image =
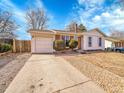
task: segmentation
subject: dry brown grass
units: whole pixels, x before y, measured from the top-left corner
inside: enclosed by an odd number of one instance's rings
[[[4,56],[2,56],[0,58],[0,93],[4,93],[4,92],[8,86],[14,78],[16,75],[24,65],[26,61],[30,58],[31,54],[29,53],[21,53],[23,54],[19,53],[15,54],[17,53],[12,53]]]
[[[109,71],[118,75],[122,77],[124,77],[124,54],[120,53],[106,52],[102,52],[98,53],[93,53],[87,54],[73,55],[74,56],[70,55],[72,56],[67,55],[63,57],[66,58],[68,60],[73,62],[80,61],[85,62],[83,61],[88,62],[89,62],[100,67]]]

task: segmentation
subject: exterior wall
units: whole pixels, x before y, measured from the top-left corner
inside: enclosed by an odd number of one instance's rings
[[[122,43],[122,47],[124,47],[124,40]]]
[[[84,36],[82,36],[81,39],[81,49],[84,50]]]
[[[55,35],[55,40],[62,40],[62,37],[64,36],[65,40],[66,38],[66,36],[69,36],[69,39],[69,40],[74,39],[74,36],[71,36],[69,35]]]
[[[60,35],[55,35],[55,40],[60,40],[60,38],[61,40]]]
[[[48,34],[36,34],[31,36],[33,37],[31,38],[36,38],[43,37],[48,38],[52,38],[56,35]]]
[[[100,37],[96,36],[84,36],[84,41],[83,50],[100,50],[98,49],[103,50],[105,49],[105,41],[103,37],[101,37],[102,39],[102,46],[99,46],[99,42],[98,41]],[[88,37],[92,37],[92,46],[90,48],[88,45]]]
[[[85,33],[82,38],[81,45],[82,43],[81,48],[83,50],[104,50],[105,48],[105,39],[103,35],[98,32],[92,32],[88,33]],[[92,45],[90,48],[88,45],[88,37],[92,37]],[[102,40],[102,44],[103,45],[99,46],[99,38],[103,39]]]
[[[110,48],[112,47],[112,41],[106,40],[105,41],[105,48],[111,47]]]
[[[31,41],[31,53],[34,53],[36,49],[34,48],[36,48],[35,45],[35,38],[32,38]]]
[[[117,47],[124,47],[124,41],[119,41],[121,42],[114,42],[116,48]]]
[[[70,36],[70,40],[75,38],[74,37],[74,36]]]
[[[78,37],[78,49],[81,49],[81,37]]]

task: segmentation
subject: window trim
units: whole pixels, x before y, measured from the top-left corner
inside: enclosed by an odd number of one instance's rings
[[[98,43],[99,47],[102,47],[102,38],[100,36],[98,39],[99,42]]]
[[[88,38],[88,47],[92,47],[92,37],[90,35]]]
[[[70,40],[70,36],[68,35],[66,35],[65,38],[65,40]],[[68,37],[68,38],[67,39],[67,37]]]

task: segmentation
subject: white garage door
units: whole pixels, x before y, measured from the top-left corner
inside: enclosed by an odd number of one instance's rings
[[[33,53],[52,53],[53,51],[53,38],[36,38],[32,40],[33,46]]]

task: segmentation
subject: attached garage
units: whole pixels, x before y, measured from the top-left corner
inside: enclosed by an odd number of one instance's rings
[[[31,52],[34,53],[53,53],[54,51],[53,47],[54,37],[55,35],[50,32],[51,33],[47,32],[41,32],[43,31],[39,32],[33,32],[35,33],[32,32],[31,48]]]
[[[33,49],[32,53],[52,53],[53,51],[53,38],[34,38],[36,39],[32,39],[32,51]]]

